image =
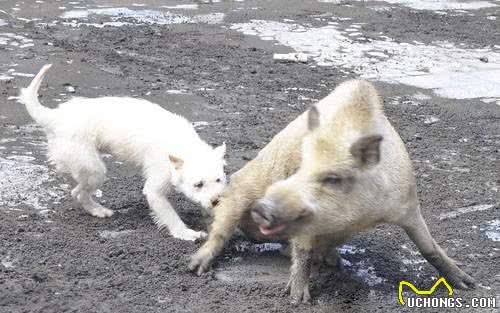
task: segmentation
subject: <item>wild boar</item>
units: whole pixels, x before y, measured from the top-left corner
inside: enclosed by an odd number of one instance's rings
[[[347,92],[343,95],[347,101],[331,106],[313,106],[308,113],[308,133],[303,139],[300,166],[296,173],[286,179],[275,183],[266,190],[265,196],[254,205],[251,215],[263,233],[291,237],[292,249],[292,267],[288,286],[293,303],[308,302],[310,298],[308,286],[313,249],[317,247],[319,240],[333,246],[340,244],[352,235],[381,223],[395,224],[403,228],[422,254],[454,287],[465,289],[474,286],[474,280],[460,269],[446,254],[433,239],[421,214],[411,162],[403,142],[384,114],[380,99],[375,89],[370,83],[362,81],[350,81],[338,86]]]
[[[413,168],[402,140],[385,117],[380,99],[374,87],[368,82],[354,80],[340,84],[333,92],[297,118],[278,134],[273,139],[256,157],[231,177],[230,183],[213,212],[214,218],[207,241],[191,259],[189,268],[199,274],[205,272],[230,238],[238,226],[252,238],[265,241],[291,238],[293,263],[289,285],[293,302],[309,301],[308,281],[313,250],[325,251],[342,243],[353,234],[367,229],[379,223],[392,223],[402,226],[428,261],[455,287],[468,288],[474,284],[473,279],[458,268],[432,238],[420,213]]]

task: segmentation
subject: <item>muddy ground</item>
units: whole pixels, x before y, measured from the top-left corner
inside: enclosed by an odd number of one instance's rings
[[[475,60],[482,71],[477,77],[493,85],[482,94],[458,98],[418,85],[372,79],[384,98],[386,112],[407,145],[415,167],[423,213],[436,240],[479,283],[476,289],[468,291],[455,290],[455,295],[469,300],[473,297],[496,297],[500,306],[499,210],[500,84],[498,80],[500,33],[499,15],[500,1],[478,1],[492,7],[424,10],[415,2],[414,6],[376,1],[226,1],[211,3],[172,1],[4,1],[0,2],[0,312],[398,312],[419,310],[400,306],[397,302],[397,288],[401,279],[429,289],[437,278],[437,272],[423,260],[402,230],[385,225],[351,239],[340,251],[346,268],[340,272],[325,270],[317,274],[312,285],[313,304],[293,308],[283,293],[290,263],[271,245],[254,245],[238,236],[224,251],[213,271],[199,278],[187,271],[187,259],[200,245],[179,240],[156,230],[141,190],[143,180],[134,170],[108,155],[109,174],[99,199],[118,214],[108,219],[93,218],[74,205],[68,195],[72,182],[55,174],[45,158],[44,135],[14,98],[43,64],[54,63],[41,90],[42,102],[51,107],[72,96],[120,95],[147,98],[194,121],[202,137],[212,144],[228,143],[228,173],[234,172],[252,158],[280,129],[345,79],[363,76],[363,66],[338,65],[320,66],[313,55],[306,64],[274,62],[273,54],[295,51],[276,35],[251,35],[239,30],[239,25],[256,20],[299,24],[311,30],[329,25],[345,30],[350,22],[356,22],[367,43],[381,34],[398,43],[418,42],[434,48],[440,42],[459,44],[476,53],[490,53],[489,59]],[[197,229],[204,229],[198,207],[179,195],[170,196],[185,222]],[[118,14],[87,13],[89,9],[129,8]],[[451,312],[492,312],[496,309],[492,309],[447,309]],[[459,76],[448,73],[459,86]],[[479,82],[473,91],[483,92]]]

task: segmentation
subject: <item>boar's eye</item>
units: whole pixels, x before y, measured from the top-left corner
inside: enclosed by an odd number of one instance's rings
[[[197,183],[193,186],[196,188],[201,189],[202,188],[204,184],[203,181],[201,181]]]
[[[342,178],[339,176],[335,174],[331,174],[327,176],[326,176],[321,179],[321,183],[327,185],[333,186],[337,186],[341,184],[342,182]]]

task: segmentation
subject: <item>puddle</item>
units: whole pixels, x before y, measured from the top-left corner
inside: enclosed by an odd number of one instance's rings
[[[498,220],[493,220],[488,222],[483,226],[480,227],[480,231],[482,231],[487,238],[491,240],[496,242],[500,242],[500,220],[496,219]]]
[[[298,24],[259,20],[252,20],[251,22],[233,24],[230,28],[248,35],[255,35],[261,38],[272,38],[279,44],[292,48],[297,52],[304,53],[311,59],[321,66],[334,66],[344,71],[347,76],[350,71],[354,71],[361,78],[381,81],[394,84],[403,84],[431,90],[438,96],[455,99],[486,98],[494,98],[500,100],[500,49],[495,47],[480,49],[469,49],[456,47],[453,43],[445,42],[435,42],[431,45],[419,43],[403,43],[397,42],[385,36],[381,36],[376,40],[367,39],[360,41],[350,36],[337,25],[329,25],[317,28],[305,26]],[[482,62],[486,57],[488,62]]]

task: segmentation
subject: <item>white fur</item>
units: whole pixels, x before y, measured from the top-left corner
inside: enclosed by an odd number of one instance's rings
[[[92,216],[103,217],[111,216],[114,212],[93,201],[92,195],[105,180],[106,168],[100,153],[109,153],[142,169],[146,181],[143,191],[153,212],[156,216],[159,227],[166,227],[174,237],[189,240],[194,240],[203,237],[206,233],[191,230],[184,224],[165,196],[172,186],[205,208],[209,208],[213,202],[219,198],[226,183],[224,171],[225,144],[214,149],[200,138],[189,121],[163,109],[158,105],[145,100],[126,97],[74,98],[54,109],[50,109],[41,105],[38,100],[38,90],[45,74],[51,65],[45,65],[33,80],[29,87],[22,89],[19,100],[26,105],[27,110],[34,120],[43,126],[47,134],[49,159],[55,164],[59,173],[70,173],[77,183],[71,194]],[[199,182],[203,182],[203,187],[195,187]]]

